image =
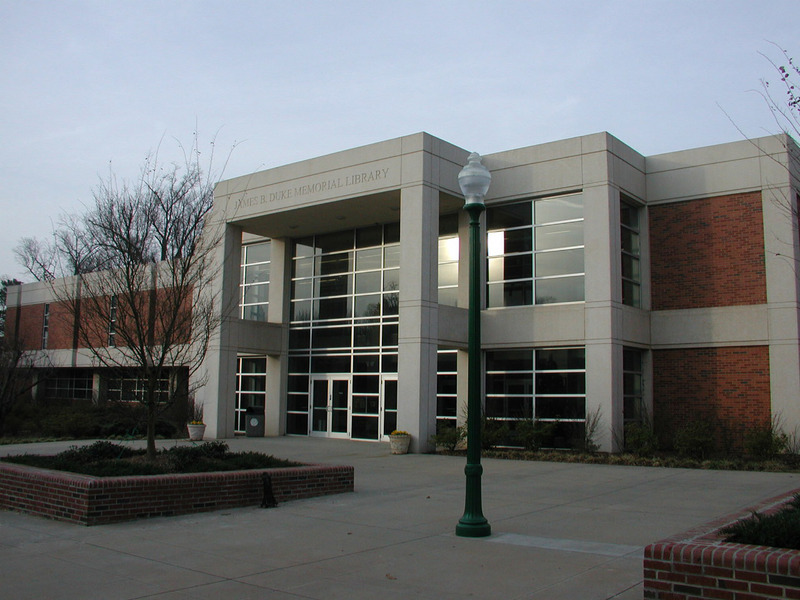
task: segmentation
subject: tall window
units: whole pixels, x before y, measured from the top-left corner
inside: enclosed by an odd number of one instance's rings
[[[247,320],[266,321],[268,313],[269,290],[271,255],[271,243],[267,241],[243,246],[242,253],[241,302],[241,318]]]
[[[641,307],[641,278],[640,255],[640,209],[631,199],[621,194],[620,209],[621,244],[622,300],[624,304],[635,307]]]
[[[623,415],[624,423],[642,423],[646,418],[643,400],[643,351],[632,348],[624,348],[623,353]]]
[[[115,339],[117,319],[117,305],[118,301],[117,296],[111,296],[109,303],[109,314],[108,337],[108,347],[115,347]]]
[[[458,214],[440,216],[439,227],[438,252],[438,303],[451,306],[457,306],[459,262]]]
[[[583,200],[580,194],[569,195],[487,208],[488,307],[496,307],[584,301],[584,243]]]
[[[344,374],[352,384],[352,404],[348,410],[348,432],[352,438],[377,439],[381,433],[380,420],[390,408],[390,400],[385,391],[383,415],[380,406],[381,388],[386,389],[386,374],[397,374],[400,254],[398,223],[333,233],[295,240],[293,258],[289,347],[289,370],[286,429],[289,434],[307,434],[309,430],[309,411],[312,374]]]
[[[534,419],[547,423],[553,423],[553,436],[546,445],[556,447],[576,447],[583,441],[586,415],[585,348],[544,348],[491,351],[486,353],[486,398],[485,413],[488,418],[505,422],[513,430],[517,421]]]
[[[235,417],[234,431],[243,434],[246,430],[246,412],[249,407],[264,407],[266,403],[266,366],[267,360],[265,356],[250,357],[238,357]]]
[[[457,350],[439,349],[437,355],[437,409],[436,416],[437,432],[441,432],[445,427],[456,427],[458,402],[457,395]]]
[[[43,317],[42,340],[42,348],[47,350],[49,331],[49,324],[50,308],[50,304],[45,304],[43,311]]]

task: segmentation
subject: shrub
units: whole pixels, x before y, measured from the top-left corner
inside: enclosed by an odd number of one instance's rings
[[[596,436],[602,421],[601,407],[599,405],[595,411],[586,415],[586,419],[583,439],[579,441],[578,446],[579,450],[590,453],[596,453],[599,449],[599,445],[596,440]]]
[[[509,445],[510,431],[508,424],[504,421],[483,417],[481,423],[481,449],[486,450],[503,445]]]
[[[552,438],[555,432],[555,423],[551,422],[543,422],[537,419],[532,420],[528,419],[517,421],[514,432],[517,444],[529,451],[537,451],[545,445],[552,442]]]
[[[104,460],[128,458],[138,453],[131,448],[110,442],[101,440],[89,445],[80,447],[76,446],[72,446],[67,450],[62,452],[57,456],[63,459],[83,464]]]
[[[5,430],[7,435],[17,436],[80,439],[95,438],[124,438],[141,437],[145,430],[145,421],[143,408],[139,404],[111,403],[97,405],[86,402],[71,404],[56,402],[49,402],[37,405],[20,403],[8,417]],[[161,417],[156,426],[157,435],[164,437],[176,437],[178,430],[175,423]]]
[[[445,450],[452,451],[456,450],[460,443],[466,436],[466,431],[464,427],[448,426],[444,427],[441,427],[437,433],[431,436],[430,443],[436,448],[444,448]]]
[[[640,423],[632,422],[625,425],[624,430],[624,447],[625,451],[640,456],[653,456],[658,449],[658,439],[652,427],[645,423]]]
[[[756,512],[750,516],[722,529],[721,533],[726,536],[725,540],[729,542],[794,549],[800,549],[800,495],[796,495],[791,503],[782,510],[774,514],[765,516]]]
[[[145,450],[135,449],[105,441],[100,441],[84,447],[75,446],[55,456],[26,455],[6,457],[2,460],[36,467],[53,469],[102,477],[119,476],[220,471],[293,466],[297,463],[254,452],[230,453],[226,443],[219,441],[209,442],[194,446],[176,446],[160,451],[155,461],[145,461]]]
[[[745,436],[744,441],[744,448],[747,453],[752,456],[763,459],[772,457],[783,452],[787,447],[789,441],[788,436],[778,430],[773,421],[768,426],[749,431]]]
[[[163,451],[163,455],[166,459],[172,471],[177,472],[194,472],[205,462],[211,462],[224,459],[228,451],[228,447],[226,443],[221,441],[211,441],[199,445],[189,446],[174,446]]]
[[[714,450],[714,431],[713,427],[710,423],[703,421],[694,421],[679,429],[674,436],[674,446],[676,451],[683,456],[689,456],[693,458],[704,459]]]

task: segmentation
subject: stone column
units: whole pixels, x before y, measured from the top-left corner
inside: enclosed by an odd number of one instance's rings
[[[292,248],[291,241],[287,239],[271,239],[271,256],[268,321],[282,325],[282,333],[280,354],[267,355],[267,365],[265,431],[266,436],[284,435],[285,431],[288,372],[288,326],[290,318],[290,309]]]
[[[239,294],[242,228],[223,223],[224,233],[216,250],[217,255],[216,259],[221,266],[218,276],[211,285],[211,293],[216,294],[221,317],[219,328],[210,342],[204,362],[197,374],[204,385],[196,393],[196,401],[202,402],[204,410],[204,420],[207,425],[206,435],[210,438],[217,439],[233,437],[235,424],[234,419],[236,397],[237,341],[234,335],[239,318]]]
[[[621,301],[619,245],[619,193],[605,183],[597,185],[587,185],[583,192],[584,209],[585,313],[586,375],[586,406],[587,428],[593,418],[599,420],[594,439],[602,451],[614,451],[612,430],[622,429],[622,346],[620,342],[622,311],[619,305]]]
[[[798,306],[800,295],[800,277],[798,273],[798,262],[800,258],[800,243],[796,221],[798,213],[798,191],[792,187],[791,168],[800,169],[798,163],[784,165],[788,160],[781,140],[770,138],[759,157],[759,167],[761,178],[769,333],[769,360],[771,407],[772,416],[788,434],[800,432],[800,401],[797,396],[800,385],[800,312]]]
[[[429,439],[435,432],[438,329],[437,311],[438,281],[438,220],[439,206],[438,191],[422,184],[401,189],[401,241],[399,325],[398,410],[398,428],[412,434],[411,452],[426,452],[429,448]]]

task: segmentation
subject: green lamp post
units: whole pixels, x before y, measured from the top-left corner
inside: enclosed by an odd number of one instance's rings
[[[491,182],[491,175],[488,169],[482,164],[480,155],[472,152],[468,159],[468,163],[458,175],[458,181],[465,198],[464,208],[470,216],[469,316],[468,337],[468,352],[469,356],[468,375],[467,453],[465,510],[456,528],[456,535],[464,537],[483,537],[491,535],[491,527],[482,513],[481,488],[481,477],[483,469],[480,463],[481,451],[481,389],[480,272],[481,250],[480,225],[480,215],[486,209],[483,202]]]

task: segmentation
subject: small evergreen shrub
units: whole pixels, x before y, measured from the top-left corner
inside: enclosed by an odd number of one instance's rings
[[[637,423],[633,422],[625,425],[624,430],[624,445],[625,451],[640,456],[653,456],[658,449],[658,440],[653,428],[645,423]]]
[[[674,446],[676,451],[682,456],[686,456],[698,459],[704,459],[714,450],[714,431],[713,427],[710,423],[703,421],[694,421],[684,426],[677,431],[674,436]]]
[[[750,516],[720,530],[727,542],[794,549],[800,550],[800,495],[796,495],[790,504],[782,510],[774,514],[766,516],[755,512]]]
[[[174,473],[191,473],[294,466],[298,464],[271,456],[254,452],[230,452],[225,442],[214,441],[194,446],[176,446],[159,451],[155,461],[146,461],[146,451],[104,441],[100,441],[84,447],[75,446],[55,456],[25,455],[4,457],[5,461],[32,466],[102,477],[113,476],[148,475]]]
[[[757,458],[764,459],[770,458],[781,453],[787,448],[788,442],[788,437],[770,424],[769,426],[750,431],[745,435],[744,442],[744,448],[747,454]]]
[[[483,450],[488,450],[495,447],[505,445],[509,445],[510,431],[508,424],[504,421],[483,417],[481,421],[481,446]]]
[[[431,444],[436,448],[442,448],[448,451],[455,451],[461,442],[466,436],[466,429],[463,427],[454,427],[442,427],[430,439]]]
[[[556,425],[552,422],[543,422],[537,419],[532,420],[526,419],[517,422],[514,431],[517,443],[515,444],[523,448],[528,451],[537,451],[547,444],[552,444],[552,439],[555,433]]]

